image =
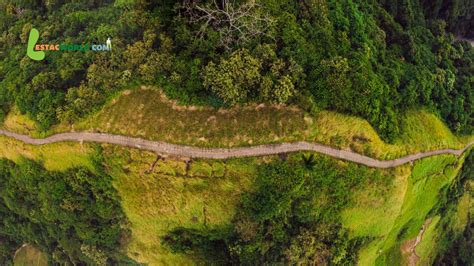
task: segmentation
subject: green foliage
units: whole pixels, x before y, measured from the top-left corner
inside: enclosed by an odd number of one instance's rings
[[[51,262],[66,264],[79,263],[103,265],[107,263],[126,262],[126,257],[121,254],[119,249],[121,244],[127,237],[127,222],[121,208],[115,191],[111,184],[110,176],[105,175],[99,168],[97,173],[93,173],[83,168],[72,169],[65,172],[48,172],[40,165],[33,161],[25,160],[20,164],[16,164],[3,158],[0,162],[0,180],[2,184],[0,191],[0,237],[2,241],[0,245],[1,263],[5,264],[12,259],[13,251],[25,242],[34,244],[48,254]]]
[[[261,62],[257,59],[251,56],[247,50],[241,50],[232,54],[228,60],[224,60],[217,66],[212,62],[209,63],[204,70],[203,78],[204,80],[204,86],[208,86],[215,93],[225,101],[231,104],[234,104],[238,102],[246,102],[251,98],[253,89],[260,82],[261,76],[259,71],[261,67]]]
[[[448,232],[447,237],[449,244],[448,249],[441,254],[438,254],[434,265],[472,265],[474,262],[474,252],[473,248],[474,244],[474,223],[471,218],[462,234],[458,235],[452,232]]]
[[[307,156],[303,154],[302,156],[302,160],[303,164],[307,169],[312,170],[313,170],[316,164],[315,158],[314,154],[311,154]]]
[[[107,96],[129,84],[138,70],[138,66],[132,66],[125,57],[128,45],[134,46],[137,41],[142,38],[146,41],[143,51],[145,57],[151,58],[147,61],[158,60],[150,51],[156,38],[147,33],[149,29],[156,29],[156,21],[143,14],[145,6],[139,5],[137,1],[118,1],[114,4],[109,1],[78,1],[67,3],[61,0],[43,2],[34,1],[11,1],[7,4],[0,4],[0,17],[5,25],[4,37],[0,38],[0,44],[6,52],[0,55],[1,95],[7,96],[1,101],[8,105],[16,104],[21,112],[28,115],[37,122],[41,129],[45,130],[59,121],[72,122],[101,107]],[[26,57],[24,47],[30,30],[33,26],[40,31],[39,43],[73,44],[88,43],[103,44],[109,36],[113,41],[113,52],[103,53],[89,51],[85,52],[47,52],[44,61],[34,62]],[[143,75],[145,80],[150,80],[149,76],[158,74],[155,66],[148,66]]]
[[[338,167],[330,159],[309,157],[313,165],[312,169],[305,168],[299,161],[281,162],[273,162],[259,166],[253,191],[243,195],[241,203],[233,220],[233,231],[221,230],[219,234],[180,228],[172,232],[164,241],[175,252],[198,253],[208,255],[214,243],[225,243],[227,248],[226,261],[248,265],[268,263],[313,264],[341,264],[345,265],[355,263],[358,249],[363,241],[359,239],[349,240],[348,231],[340,225],[340,211],[351,203],[350,191],[356,187],[364,184],[370,175],[376,180],[382,177],[378,172],[353,165]]]
[[[180,253],[184,253],[188,255],[195,256],[197,255],[202,257],[211,264],[225,264],[225,262],[229,260],[228,253],[224,239],[229,235],[228,228],[223,228],[201,231],[193,229],[181,228],[176,228],[163,238],[163,243],[173,251],[171,252]]]
[[[399,117],[409,108],[424,106],[439,114],[455,133],[473,133],[473,92],[474,50],[469,44],[456,42],[451,33],[468,36],[473,31],[472,0],[399,0],[395,1],[347,0],[276,1],[272,0],[223,2],[215,6],[212,1],[159,1],[127,0],[105,1],[39,1],[20,0],[0,4],[0,94],[1,116],[13,104],[18,105],[21,112],[30,115],[44,130],[59,121],[72,122],[98,109],[110,95],[130,84],[144,83],[160,85],[169,97],[186,104],[210,104],[216,106],[263,102],[296,104],[308,111],[328,109],[360,116],[368,120],[386,140],[393,140],[400,132]],[[33,26],[40,30],[40,42],[61,43],[103,42],[111,36],[114,50],[110,53],[62,53],[48,52],[45,61],[34,62],[25,56],[25,44],[29,31]],[[89,104],[82,104],[77,87],[89,95],[95,95]]]
[[[444,241],[441,245],[440,251],[437,255],[435,262],[435,265],[470,265],[474,263],[474,215],[471,209],[471,213],[465,229],[461,234],[457,233],[453,230],[449,230],[443,233]],[[441,198],[445,199],[438,207],[436,211],[441,214],[446,218],[442,222],[444,228],[448,228],[449,217],[452,217],[454,209],[460,198],[465,191],[465,187],[469,187],[468,182],[472,182],[474,179],[474,153],[472,150],[465,160],[463,167],[456,178],[455,182],[448,188],[444,191],[444,195],[440,195]],[[465,192],[473,194],[472,187],[470,191]]]
[[[302,71],[298,64],[292,60],[287,64],[284,60],[278,58],[272,47],[268,45],[262,45],[257,47],[255,54],[256,56],[251,55],[248,50],[242,49],[232,53],[228,59],[224,59],[216,66],[212,61],[204,68],[203,77],[204,86],[208,87],[227,103],[231,104],[242,103],[253,101],[263,101],[281,103],[287,102],[295,93],[295,85],[297,81],[302,75]]]
[[[458,34],[462,35],[466,35],[470,37],[474,37],[474,33],[472,31],[472,27],[474,24],[474,18],[472,15],[472,9],[474,6],[474,2],[467,0],[452,0],[454,1],[440,0],[432,1],[426,0],[422,0],[423,6],[425,10],[429,17],[434,18],[439,18],[444,20],[448,23],[450,30]]]

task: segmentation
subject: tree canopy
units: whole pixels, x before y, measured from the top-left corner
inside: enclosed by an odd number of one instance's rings
[[[361,187],[369,181],[389,185],[389,175],[383,175],[377,171],[354,165],[340,167],[330,159],[312,155],[300,159],[283,162],[277,161],[259,165],[252,191],[248,192],[243,195],[231,225],[223,228],[200,230],[185,228],[177,228],[169,233],[162,241],[175,252],[183,252],[190,255],[199,255],[213,262],[220,261],[239,265],[272,264],[322,265],[350,265],[356,263],[358,250],[366,239],[362,238],[349,238],[349,231],[340,224],[341,211],[352,204],[351,192]]]
[[[121,244],[128,239],[128,223],[121,208],[117,194],[112,186],[110,177],[102,172],[94,173],[84,168],[71,169],[65,172],[49,172],[36,162],[24,159],[23,163],[17,164],[6,159],[0,159],[0,226],[0,264],[9,265],[16,250],[24,243],[33,244],[49,255],[50,263],[101,265],[130,262],[124,254],[120,251]]]
[[[456,41],[455,36],[472,37],[472,11],[474,4],[471,0],[412,0],[382,1],[367,0],[243,1],[214,0],[184,1],[110,0],[46,1],[8,0],[0,3],[0,78],[0,116],[4,116],[13,105],[36,121],[43,130],[61,121],[71,123],[100,108],[109,96],[126,87],[138,83],[153,84],[165,91],[168,96],[185,104],[202,104],[218,106],[263,102],[295,104],[309,111],[328,109],[360,116],[368,120],[386,140],[391,140],[398,135],[400,114],[411,108],[427,108],[438,114],[457,133],[473,133],[473,96],[474,50],[468,43]],[[39,30],[41,43],[104,43],[107,38],[112,38],[113,52],[47,52],[46,58],[39,62],[30,60],[25,53],[27,36],[33,26]]]

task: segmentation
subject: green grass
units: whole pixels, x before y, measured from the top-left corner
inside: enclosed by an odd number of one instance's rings
[[[76,130],[89,130],[128,135],[181,144],[209,147],[230,147],[303,140],[316,142],[344,149],[348,149],[382,159],[390,159],[416,152],[444,148],[462,148],[469,140],[474,140],[474,136],[458,138],[434,115],[425,111],[410,111],[402,118],[401,135],[392,145],[384,142],[366,120],[356,117],[322,110],[317,116],[311,116],[293,107],[258,105],[219,110],[203,107],[183,107],[169,100],[157,89],[142,88],[126,92],[113,100],[95,115],[72,127]],[[71,130],[69,126],[61,125],[52,130],[58,132]]]
[[[437,254],[438,246],[438,237],[440,233],[439,223],[441,216],[434,216],[430,221],[428,226],[423,234],[423,237],[419,244],[416,246],[415,250],[420,259],[419,262],[420,265],[431,265]]]
[[[411,171],[407,165],[390,171],[395,181],[388,187],[376,187],[372,184],[360,190],[354,192],[353,197],[356,204],[342,213],[343,223],[350,231],[352,237],[363,236],[372,237],[372,241],[361,249],[359,255],[360,265],[397,265],[403,261],[400,251],[402,243],[417,236],[431,209],[436,205],[441,187],[450,184],[462,166],[463,158],[457,159],[453,156],[446,155],[428,158],[416,162]],[[433,247],[428,245],[421,247],[424,255],[428,255]]]
[[[471,208],[471,204],[474,204],[474,196],[471,191],[471,194],[467,193],[465,194],[461,197],[457,206],[456,214],[454,217],[452,226],[454,230],[460,232],[464,230],[469,220],[470,211],[471,212],[472,212]]]
[[[14,265],[17,266],[47,266],[48,264],[47,256],[38,249],[31,245],[25,245],[16,251],[14,259]]]
[[[459,171],[462,164],[456,164],[456,159],[452,156],[435,156],[437,157],[428,158],[415,163],[412,174],[408,182],[407,192],[406,192],[403,205],[400,214],[397,218],[392,229],[385,240],[382,247],[385,256],[379,258],[378,262],[382,264],[393,263],[393,259],[399,256],[400,249],[399,247],[402,242],[413,238],[417,236],[422,225],[425,221],[430,210],[434,207],[437,202],[440,190],[444,186],[450,183]]]
[[[21,115],[18,109],[19,108],[13,107],[3,122],[3,127],[8,129],[12,131],[24,134],[34,134],[37,130],[37,128],[35,122],[25,115]]]
[[[106,132],[144,137],[149,139],[166,141],[176,143],[213,147],[224,146],[230,147],[272,142],[287,141],[296,141],[304,138],[306,126],[303,113],[293,108],[255,106],[235,108],[228,110],[216,110],[212,108],[200,107],[183,107],[167,100],[158,90],[134,90],[128,95],[124,95],[106,105],[103,110],[83,123],[76,125],[76,129],[88,129],[92,128]]]
[[[393,182],[390,186],[385,186],[372,183],[360,190],[354,191],[353,196],[354,206],[342,212],[343,222],[348,227],[353,237],[364,236],[378,237],[382,236],[391,229],[396,218],[400,212],[407,186],[407,180],[410,173],[409,167],[401,167],[389,172],[393,177]]]
[[[405,114],[402,119],[401,129],[402,135],[393,143],[398,146],[413,147],[417,147],[422,150],[428,150],[434,145],[440,147],[459,147],[459,144],[463,142],[467,142],[468,139],[473,140],[474,138],[465,137],[461,138],[456,137],[444,123],[433,114],[425,111],[414,111],[412,110]]]
[[[349,229],[351,237],[370,237],[374,239],[371,243],[365,246],[360,250],[359,257],[359,261],[360,265],[373,265],[377,257],[384,239],[393,226],[401,210],[404,201],[404,197],[407,190],[408,181],[411,171],[410,166],[403,166],[386,172],[394,177],[391,185],[385,186],[371,182],[366,186],[358,190],[353,192],[353,199],[354,205],[342,212],[342,224]]]
[[[131,240],[127,247],[127,253],[135,260],[152,265],[193,265],[200,259],[180,254],[173,254],[166,248],[162,246],[161,238],[176,227],[182,227],[198,229],[210,229],[229,224],[234,214],[235,206],[238,202],[242,192],[248,190],[252,182],[255,164],[264,159],[241,159],[229,160],[224,163],[220,161],[198,160],[191,163],[188,174],[186,174],[186,166],[185,162],[173,158],[158,162],[151,172],[151,168],[157,156],[147,152],[108,146],[105,150],[107,165],[115,179],[114,183],[122,199],[122,205],[131,224],[132,235]]]
[[[417,236],[422,224],[423,224],[428,213],[435,205],[437,201],[440,189],[444,186],[450,184],[460,169],[461,164],[456,165],[456,160],[453,156],[447,155],[443,155],[425,159],[415,163],[412,174],[409,180],[407,190],[402,208],[399,216],[396,221],[393,229],[386,242],[385,247],[389,247],[392,243],[396,241],[398,234],[403,227],[407,228],[406,233],[401,236],[400,240],[410,239]],[[426,173],[427,165],[431,167],[430,171]]]
[[[470,136],[458,137],[452,134],[448,127],[435,115],[424,110],[408,111],[401,119],[401,135],[391,144],[387,143],[382,140],[377,133],[366,120],[360,118],[327,111],[321,112],[314,120],[311,125],[314,137],[307,140],[314,141],[344,149],[349,149],[375,158],[386,159],[392,159],[414,153],[431,150],[447,148],[462,148],[469,142],[474,140],[474,136]]]
[[[57,170],[59,171],[68,169],[77,166],[85,166],[92,170],[93,168],[90,158],[91,148],[87,145],[82,145],[78,143],[58,143],[40,146],[32,146],[0,135],[0,157],[7,158],[16,162],[18,162],[23,157],[42,162],[47,170],[53,171]]]
[[[347,150],[351,150],[381,159],[391,159],[418,152],[444,148],[462,148],[470,141],[474,140],[474,136],[456,137],[436,115],[423,110],[409,111],[401,119],[401,135],[391,144],[384,142],[366,120],[356,117],[323,110],[314,117],[294,107],[282,106],[254,105],[217,110],[209,107],[181,106],[167,99],[160,90],[142,87],[123,92],[104,106],[102,110],[78,123],[71,125],[61,124],[56,126],[48,132],[38,132],[32,121],[18,113],[15,109],[8,115],[3,127],[13,131],[29,134],[36,137],[42,137],[55,133],[76,130],[95,131],[134,136],[180,144],[208,147],[227,147],[246,146],[260,144],[299,141],[303,140],[316,142]]]
[[[468,222],[470,209],[470,205],[473,197],[468,193],[465,193],[458,201],[455,212],[448,214],[453,216],[451,217],[445,217],[435,216],[431,221],[423,236],[423,237],[416,249],[416,253],[420,258],[419,265],[432,265],[439,249],[444,245],[443,240],[440,235],[440,232],[444,232],[447,230],[452,230],[457,234],[462,234]],[[439,220],[442,219],[449,219],[448,228],[445,228]]]

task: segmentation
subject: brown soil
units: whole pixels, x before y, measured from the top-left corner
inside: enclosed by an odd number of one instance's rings
[[[405,259],[406,263],[406,265],[411,266],[416,266],[420,258],[417,254],[416,252],[416,248],[418,244],[422,241],[423,235],[426,229],[429,225],[431,223],[431,219],[427,219],[420,230],[418,235],[414,238],[406,241],[402,244],[401,249],[402,255]]]

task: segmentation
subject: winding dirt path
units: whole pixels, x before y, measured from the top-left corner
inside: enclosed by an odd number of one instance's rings
[[[413,239],[406,241],[401,247],[402,255],[403,253],[406,257],[408,266],[416,266],[420,259],[419,255],[416,252],[416,248],[422,240],[425,232],[432,220],[431,219],[431,218],[425,221],[420,230],[417,236]]]
[[[37,145],[41,145],[68,141],[106,143],[152,151],[167,154],[184,157],[218,159],[223,159],[239,157],[248,157],[261,156],[300,151],[313,151],[327,155],[332,157],[365,165],[370,167],[381,168],[389,168],[399,166],[423,158],[443,154],[451,154],[459,156],[467,149],[474,144],[474,141],[470,143],[463,149],[456,150],[452,149],[445,149],[413,154],[397,159],[384,161],[375,159],[350,151],[340,150],[319,144],[307,142],[299,142],[275,144],[261,145],[249,147],[225,148],[204,148],[173,144],[157,141],[152,141],[139,138],[101,133],[76,132],[56,134],[46,138],[41,139],[37,139],[24,135],[0,129],[0,135],[10,137],[28,144]]]

